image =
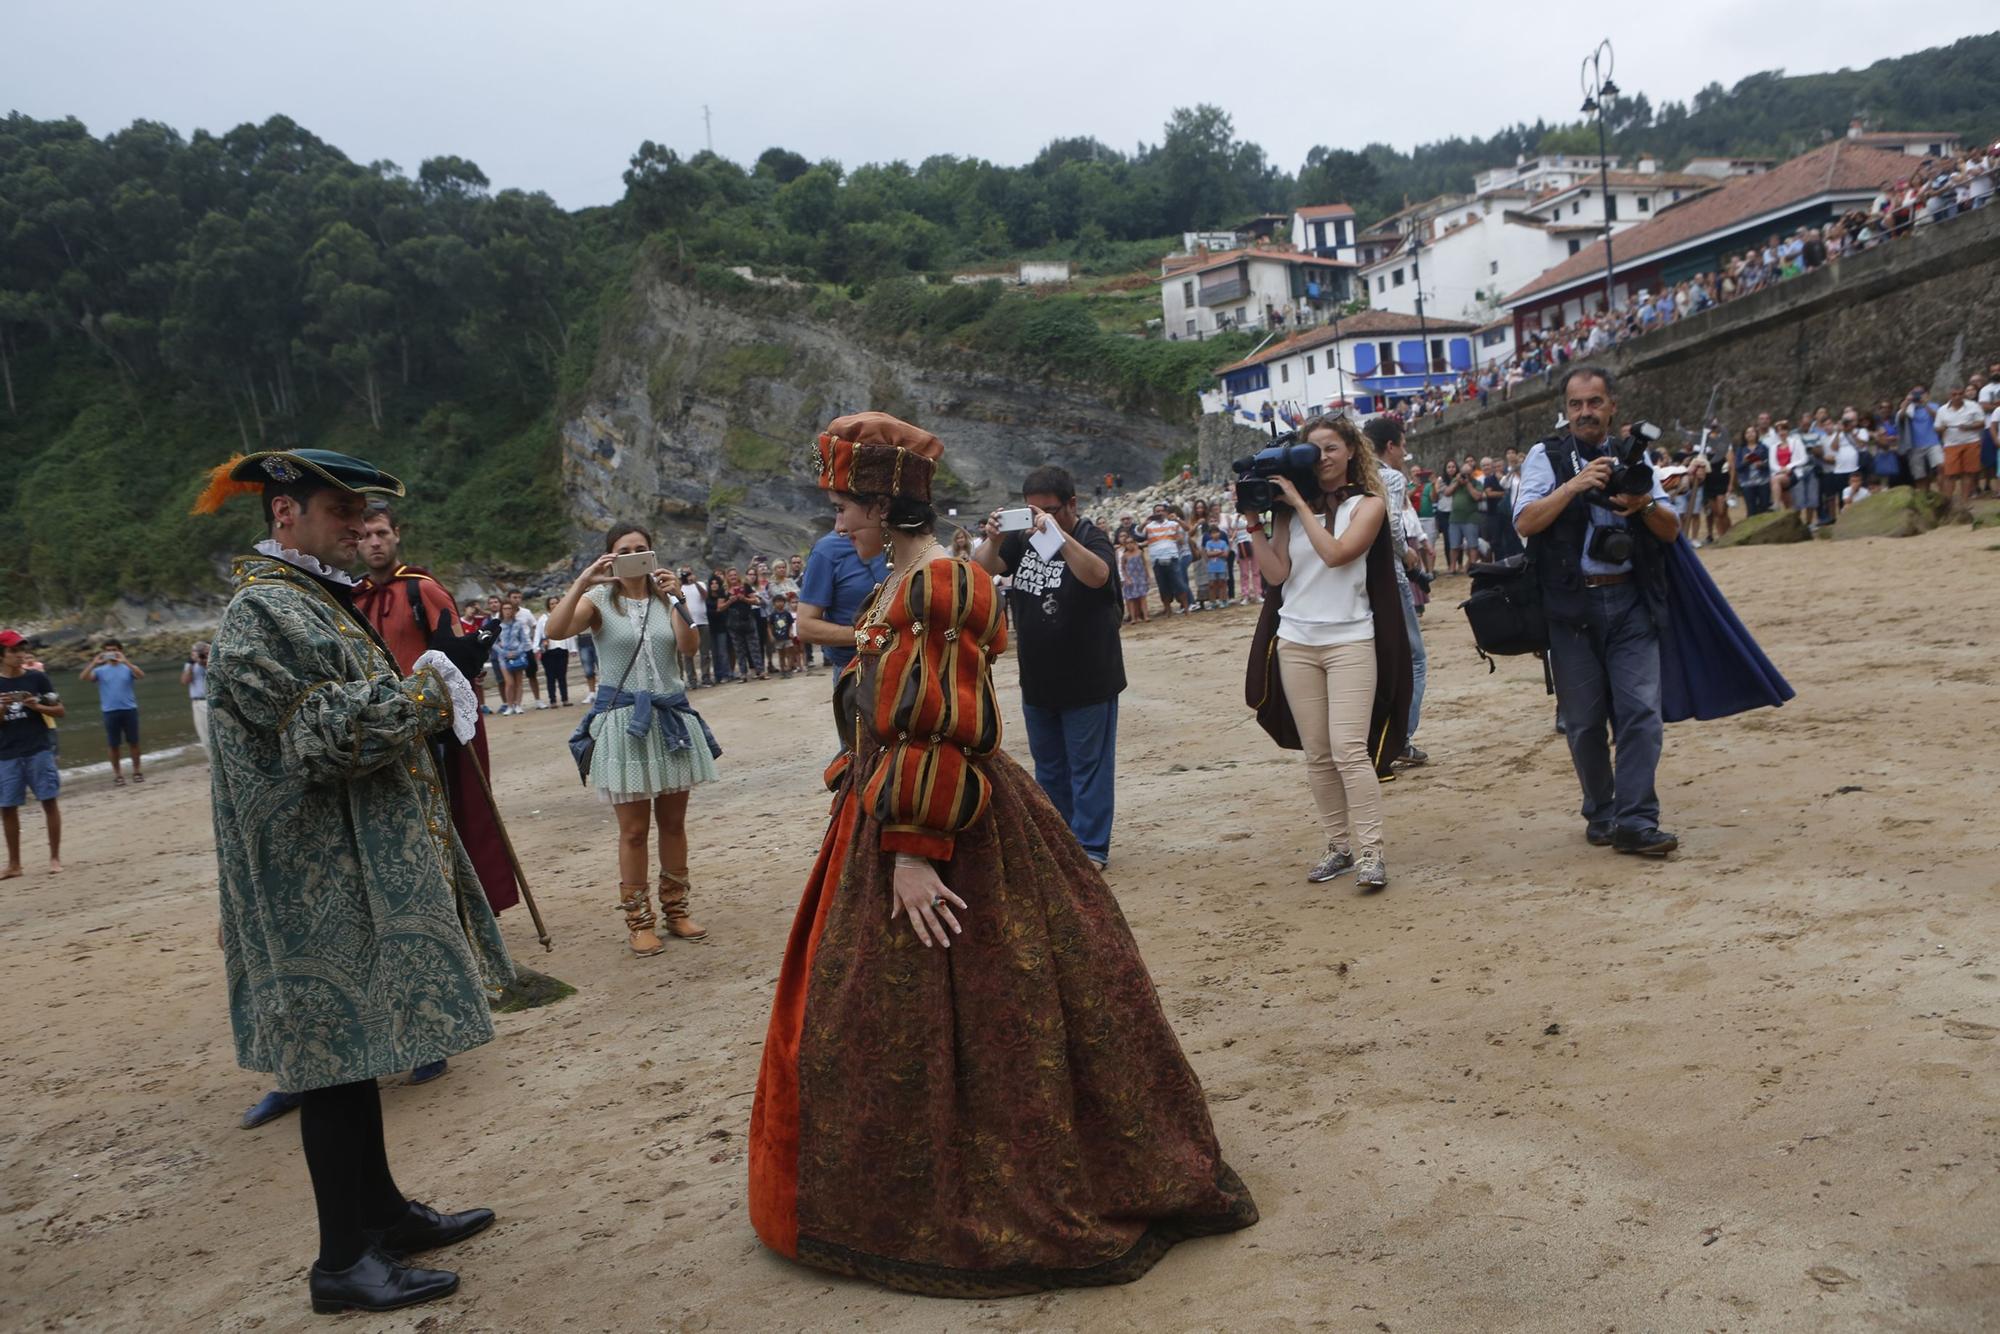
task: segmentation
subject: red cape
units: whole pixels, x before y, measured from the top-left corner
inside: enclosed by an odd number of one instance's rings
[[[454,825],[477,873],[489,904],[496,913],[521,901],[516,876],[499,828],[499,816],[473,768],[473,754],[490,778],[492,772],[483,716],[469,747],[449,740],[444,748],[446,781]],[[415,583],[427,625],[434,628],[442,619],[454,635],[459,629],[458,611],[450,595],[423,568],[403,564],[383,583],[365,577],[356,587],[355,606],[385,640],[402,671],[410,672],[416,659],[430,647],[430,630],[419,623],[409,601],[409,585]]]

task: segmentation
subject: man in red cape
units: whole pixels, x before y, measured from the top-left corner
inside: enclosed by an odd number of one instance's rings
[[[407,672],[440,631],[454,636],[462,631],[454,598],[423,568],[399,563],[400,529],[394,511],[386,507],[372,511],[364,521],[360,552],[368,572],[356,589],[355,605],[387,643],[401,670]],[[440,756],[448,791],[453,823],[477,873],[489,905],[496,914],[521,900],[516,875],[500,831],[499,817],[473,765],[472,753],[490,777],[486,729],[482,717],[470,748],[448,741]]]

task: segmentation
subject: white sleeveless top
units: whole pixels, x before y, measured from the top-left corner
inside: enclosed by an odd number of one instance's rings
[[[1312,546],[1304,523],[1321,521],[1317,515],[1306,521],[1292,514],[1288,544],[1291,571],[1284,583],[1277,635],[1282,639],[1312,647],[1372,641],[1375,632],[1366,582],[1367,554],[1339,567],[1330,567]],[[1331,530],[1336,539],[1344,534],[1365,495],[1355,495],[1342,502],[1333,518]]]

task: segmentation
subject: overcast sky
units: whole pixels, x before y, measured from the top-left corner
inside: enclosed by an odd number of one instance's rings
[[[1417,11],[1398,4],[1259,6],[1162,0],[1015,0],[990,9],[946,3],[633,0],[190,0],[63,0],[7,5],[0,26],[0,106],[46,119],[74,114],[100,135],[140,117],[215,132],[284,112],[360,162],[388,158],[412,173],[424,157],[452,153],[475,160],[497,186],[545,190],[569,208],[615,200],[629,155],[647,137],[691,154],[704,146],[703,105],[711,109],[716,151],[746,163],[771,144],[852,164],[949,153],[1019,164],[1053,137],[1090,134],[1120,150],[1155,141],[1173,107],[1214,101],[1287,171],[1316,143],[1353,148],[1381,140],[1400,148],[1457,134],[1484,135],[1518,120],[1574,118],[1579,103],[1578,62],[1604,35],[1615,43],[1618,83],[1663,102],[1776,65],[1794,73],[1862,66],[1992,28],[1993,0],[1935,0],[1915,8],[1876,1],[1706,0],[1604,5],[1605,20],[1580,23],[1483,1],[1440,0]]]

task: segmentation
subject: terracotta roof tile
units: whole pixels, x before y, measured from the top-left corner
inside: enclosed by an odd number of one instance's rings
[[[1307,219],[1341,216],[1350,216],[1355,212],[1351,206],[1342,202],[1299,207],[1295,211],[1297,215]]]
[[[1713,181],[1715,188],[1661,210],[1649,221],[1613,234],[1613,263],[1620,268],[1632,267],[1654,255],[1711,234],[1727,232],[1758,217],[1832,193],[1858,194],[1875,190],[1908,172],[1908,158],[1842,139],[1792,159],[1765,173]],[[1586,247],[1505,298],[1508,306],[1535,294],[1562,289],[1603,272],[1604,258],[1600,247]]]

